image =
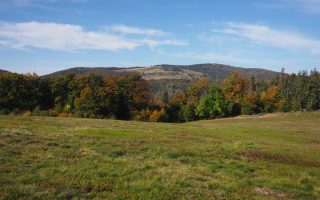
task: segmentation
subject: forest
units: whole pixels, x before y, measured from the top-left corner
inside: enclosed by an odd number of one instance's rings
[[[184,122],[202,119],[208,119],[264,113],[302,111],[316,110],[320,108],[320,74],[316,69],[309,72],[303,71],[296,74],[288,74],[283,71],[271,81],[257,80],[253,77],[247,78],[237,73],[233,73],[220,83],[213,82],[207,78],[202,78],[193,82],[189,82],[186,90],[180,91],[175,95],[170,95],[165,90],[160,97],[155,98],[151,89],[150,82],[142,79],[140,75],[135,73],[124,76],[100,76],[92,74],[77,75],[68,73],[60,77],[41,77],[34,74],[20,74],[5,72],[0,72],[0,110],[1,114],[64,117],[103,118],[159,122]]]

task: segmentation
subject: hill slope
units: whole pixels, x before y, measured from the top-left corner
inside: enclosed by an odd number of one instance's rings
[[[8,73],[9,71],[4,70],[0,69],[0,73]]]
[[[219,64],[198,64],[194,65],[159,65],[148,67],[133,67],[127,68],[105,67],[107,68],[99,67],[82,67],[72,68],[60,71],[55,72],[46,76],[61,76],[66,73],[73,73],[77,75],[91,73],[104,76],[113,75],[119,75],[128,74],[133,72],[137,72],[141,74],[144,79],[149,80],[163,80],[167,79],[174,80],[192,80],[197,79],[201,77],[206,77],[216,79],[222,79],[228,76],[233,72],[238,72],[249,78],[253,76],[257,79],[270,80],[275,77],[279,73],[272,71],[263,69],[253,68],[242,68]]]
[[[203,121],[181,124],[149,123],[130,121],[124,121],[89,119],[37,117],[0,116],[0,196],[4,199],[320,199],[320,122],[320,111],[310,113],[299,113],[277,114]]]

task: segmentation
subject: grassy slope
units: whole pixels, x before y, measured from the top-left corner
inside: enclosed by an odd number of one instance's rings
[[[25,198],[51,199],[56,198],[66,199],[74,197],[110,199],[206,199],[320,199],[320,112],[313,113],[277,114],[268,116],[226,119],[177,124],[148,123],[105,120],[58,118],[24,117],[0,116],[0,199]]]

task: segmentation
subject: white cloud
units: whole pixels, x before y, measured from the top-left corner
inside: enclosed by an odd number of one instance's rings
[[[309,38],[297,33],[289,31],[274,29],[268,26],[264,25],[254,24],[238,23],[234,23],[230,22],[225,25],[222,29],[218,30],[212,30],[215,32],[220,32],[222,33],[240,37],[245,38],[255,43],[265,45],[282,48],[295,51],[298,50],[305,50],[314,54],[320,54],[320,40],[314,39]]]
[[[139,35],[156,36],[165,36],[170,34],[161,30],[156,29],[144,28],[132,27],[124,25],[114,25],[105,29],[114,32],[116,32],[124,34],[134,34]]]
[[[6,41],[10,44],[12,48],[24,48],[33,47],[60,50],[70,51],[86,49],[101,49],[108,50],[129,49],[133,49],[141,44],[135,42],[129,41],[113,35],[104,34],[96,32],[85,32],[81,26],[65,24],[49,23],[27,22],[29,23],[19,23],[15,24],[3,23],[0,24],[0,41]]]
[[[145,45],[149,46],[151,48],[161,45],[186,45],[183,42],[174,40],[154,40],[142,38],[138,39],[128,39],[121,36],[106,32],[92,31],[86,31],[80,26],[76,25],[52,23],[27,22],[25,23],[14,23],[0,22],[0,46],[21,49],[28,49],[31,47],[55,50],[72,51],[91,49],[92,50],[102,50],[115,51],[123,49],[131,50],[137,47]]]
[[[305,11],[309,13],[318,14],[320,14],[320,0],[293,0],[294,5],[295,3],[296,8],[301,9],[299,10]]]
[[[306,13],[311,14],[320,14],[320,0],[273,0],[267,2],[257,3],[258,5],[263,7],[266,8],[276,9],[295,10]]]
[[[145,39],[141,40],[142,43],[147,45],[152,49],[156,48],[158,46],[167,45],[182,46],[186,46],[189,44],[185,41],[175,40],[165,39],[167,40],[158,40]]]

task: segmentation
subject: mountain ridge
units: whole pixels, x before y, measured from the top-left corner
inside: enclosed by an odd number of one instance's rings
[[[11,73],[9,71],[0,69],[0,73]]]
[[[90,74],[94,74],[104,76],[121,75],[125,75],[136,72],[140,74],[143,79],[150,80],[163,80],[167,79],[174,80],[192,80],[197,79],[202,77],[206,77],[216,79],[222,79],[228,76],[234,72],[238,72],[248,78],[252,77],[252,76],[259,80],[270,80],[277,76],[280,73],[275,71],[259,68],[249,68],[237,67],[228,65],[209,63],[203,63],[205,64],[183,65],[176,65],[164,64],[156,65],[148,67],[86,67],[76,67],[63,70],[48,74],[43,76],[49,77],[56,76],[62,76],[67,73],[74,73],[75,75]]]

